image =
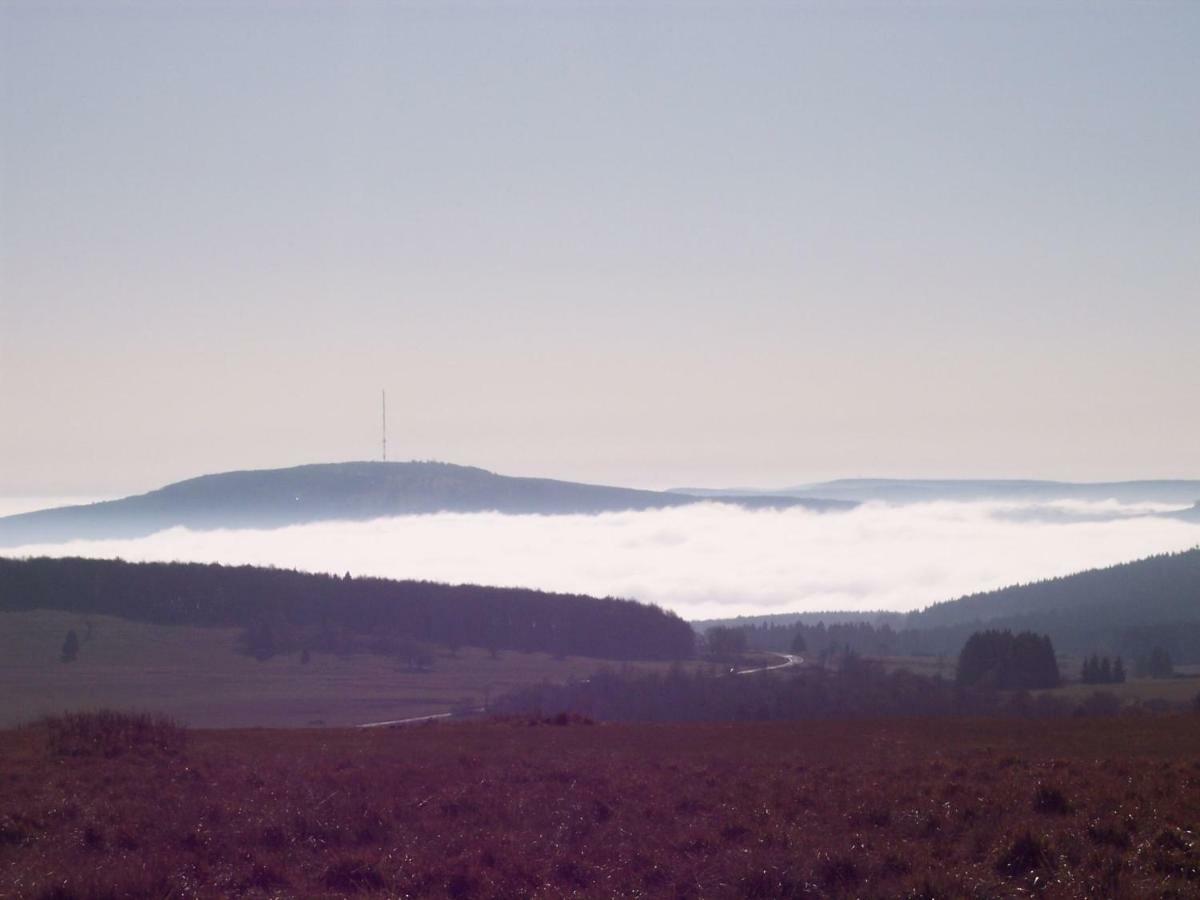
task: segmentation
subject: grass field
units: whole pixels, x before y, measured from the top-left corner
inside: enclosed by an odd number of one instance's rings
[[[1196,897],[1200,884],[1196,831],[1200,823],[1200,716],[1138,716],[1109,719],[829,722],[788,725],[652,726],[482,722],[377,730],[191,732],[182,751],[132,750],[114,758],[59,755],[42,729],[0,732],[0,896],[35,899],[209,897],[788,897]]]
[[[0,727],[9,727],[66,710],[111,707],[162,711],[194,727],[270,727],[341,726],[439,713],[459,704],[476,706],[515,687],[544,681],[586,677],[604,667],[617,668],[622,664],[578,657],[555,658],[541,653],[500,652],[496,658],[479,648],[463,648],[455,655],[440,651],[431,672],[412,672],[386,657],[364,654],[343,656],[316,654],[303,666],[295,653],[261,662],[234,651],[239,631],[231,629],[160,626],[101,616],[89,616],[90,628],[79,614],[40,611],[0,614]],[[65,634],[73,628],[82,641],[77,661],[64,664],[58,660]],[[658,663],[636,663],[640,667],[665,667]]]
[[[1060,698],[1073,704],[1081,702],[1097,692],[1111,693],[1123,704],[1160,700],[1176,706],[1189,706],[1200,692],[1200,672],[1194,667],[1177,667],[1177,677],[1168,679],[1133,678],[1120,684],[1085,684],[1073,679],[1060,687],[1034,692]],[[953,656],[941,657],[879,657],[873,658],[888,670],[903,669],[927,676],[939,675],[950,680],[954,680],[956,660]],[[1066,678],[1078,679],[1081,660],[1069,659],[1059,663]]]
[[[1040,692],[1072,701],[1080,701],[1098,691],[1111,693],[1123,703],[1144,702],[1151,700],[1162,700],[1172,704],[1189,705],[1200,692],[1200,677],[1188,675],[1165,679],[1134,679],[1118,684],[1092,684],[1070,683],[1054,689]]]

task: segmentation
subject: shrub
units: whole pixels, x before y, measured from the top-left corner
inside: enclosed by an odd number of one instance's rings
[[[1066,815],[1072,810],[1066,797],[1060,789],[1051,785],[1039,784],[1035,792],[1033,808],[1040,813],[1056,815]]]
[[[43,720],[41,724],[45,728],[48,752],[54,756],[88,756],[113,757],[129,751],[177,753],[183,749],[186,732],[182,725],[162,714],[122,712],[110,710],[69,713]]]
[[[1119,698],[1113,693],[1106,691],[1096,691],[1087,697],[1076,709],[1076,714],[1084,716],[1104,716],[1115,715],[1120,711],[1121,705]]]
[[[1015,839],[998,861],[996,867],[997,871],[1003,874],[1014,876],[1027,874],[1047,864],[1050,859],[1050,851],[1045,843],[1027,831]]]

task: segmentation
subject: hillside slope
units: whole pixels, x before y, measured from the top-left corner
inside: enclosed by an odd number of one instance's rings
[[[501,476],[480,468],[433,462],[350,462],[212,474],[174,483],[145,494],[82,506],[62,507],[0,518],[0,547],[84,539],[136,537],[177,526],[199,529],[230,528],[272,528],[328,520],[364,520],[392,515],[493,511],[509,514],[582,514],[675,507],[704,501],[703,497],[535,478]],[[719,500],[754,508],[782,508],[796,506],[822,511],[853,508],[849,502],[765,496],[723,496]]]
[[[863,655],[956,655],[972,632],[985,628],[1027,630],[1050,635],[1057,652],[1075,656],[1100,652],[1122,655],[1129,661],[1145,656],[1156,646],[1166,648],[1176,663],[1200,664],[1200,548],[1031,583],[968,595],[907,614],[876,612],[849,619],[839,614],[797,614],[761,620],[692,623],[699,628],[720,624],[746,628],[751,647],[764,650],[787,651],[799,630],[811,654],[848,647]]]
[[[1159,555],[1140,560],[1051,579],[974,594],[934,605],[906,617],[905,626],[913,628],[928,628],[1053,613],[1086,615],[1093,619],[1102,610],[1105,619],[1133,625],[1173,621],[1200,621],[1200,552],[1199,548],[1180,553]]]
[[[260,567],[185,563],[139,563],[71,558],[0,559],[0,612],[43,609],[106,615],[155,624],[244,628],[255,633],[263,655],[306,648],[336,652],[365,641],[382,645],[410,640],[453,646],[459,645],[615,659],[679,659],[693,653],[693,630],[680,618],[657,607],[629,600],[549,593],[526,589],[334,576]]]

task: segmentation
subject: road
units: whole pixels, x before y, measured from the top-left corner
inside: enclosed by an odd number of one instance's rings
[[[802,664],[803,662],[803,657],[797,655],[780,653],[772,653],[772,655],[782,658],[785,661],[772,665],[738,671],[734,674],[743,675],[776,670]]]
[[[365,728],[390,727],[419,724],[425,722],[453,717],[461,713],[445,712],[443,713],[433,714],[402,719],[361,724],[356,727]],[[480,707],[463,712],[477,713],[485,711]]]
[[[363,728],[394,727],[419,724],[425,722],[450,718],[461,713],[446,712],[435,714],[362,724],[356,727]],[[771,653],[784,661],[776,664],[738,671],[733,674],[744,675],[777,670],[802,664],[804,658],[797,655],[780,653]],[[462,711],[469,713],[480,713],[485,711],[483,707]]]

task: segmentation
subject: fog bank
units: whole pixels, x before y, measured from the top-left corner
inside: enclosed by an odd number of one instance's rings
[[[192,531],[176,528],[136,540],[91,541],[13,548],[6,555],[120,557],[129,560],[175,560],[269,565],[315,571],[490,584],[630,597],[671,608],[688,619],[807,610],[864,609],[909,610],[968,593],[1192,547],[1200,543],[1200,525],[1146,515],[1159,507],[1077,503],[1029,504],[988,502],[905,505],[868,504],[848,513],[820,514],[799,509],[751,511],[717,503],[657,511],[569,516],[507,516],[496,514],[444,514],[316,524],[273,530]]]

